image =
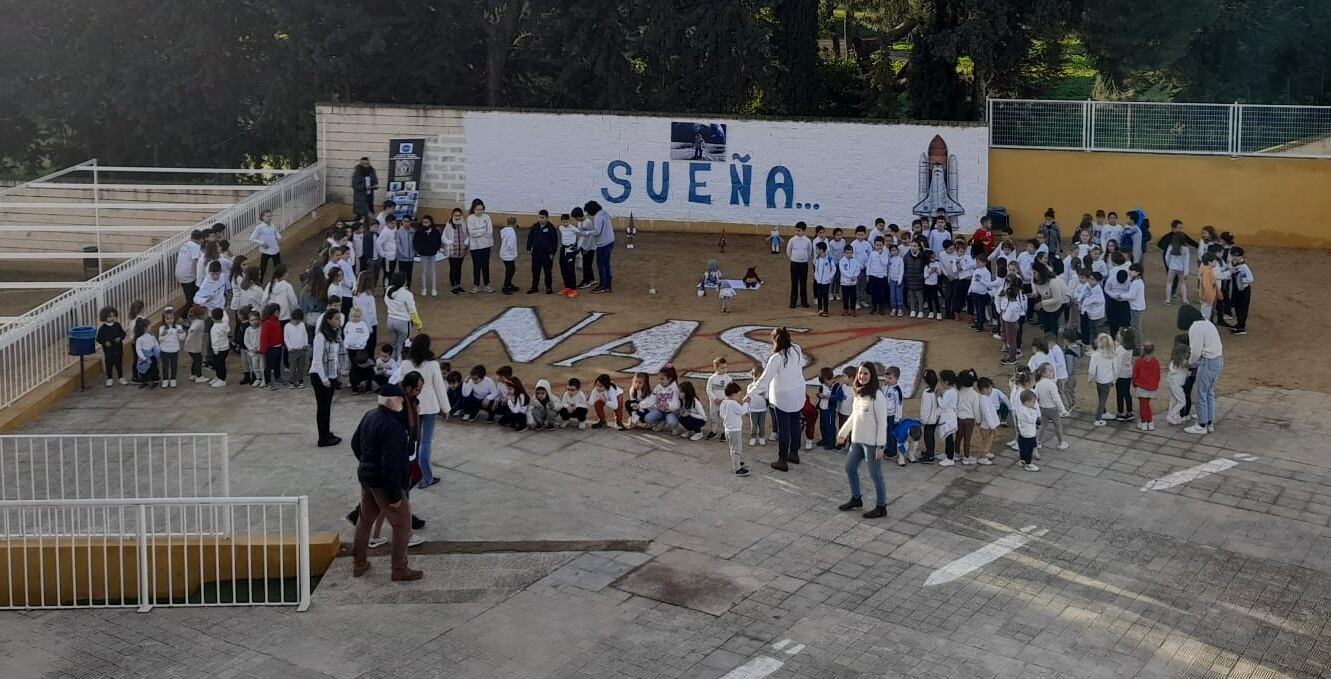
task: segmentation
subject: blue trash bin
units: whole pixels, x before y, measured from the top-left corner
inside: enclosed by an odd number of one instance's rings
[[[70,356],[86,356],[96,353],[96,328],[89,326],[76,326],[68,329],[68,350]]]

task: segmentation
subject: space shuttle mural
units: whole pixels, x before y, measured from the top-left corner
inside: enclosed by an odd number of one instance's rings
[[[939,208],[943,209],[950,222],[955,224],[956,218],[966,212],[959,202],[959,183],[958,172],[959,164],[955,155],[949,155],[946,143],[939,135],[935,135],[929,144],[927,152],[921,156],[919,170],[919,185],[918,200],[913,209],[914,214],[924,216],[933,216]]]

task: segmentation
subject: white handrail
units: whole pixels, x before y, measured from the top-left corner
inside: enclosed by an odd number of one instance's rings
[[[260,175],[264,174],[279,175],[299,174],[304,169],[254,169],[232,168],[179,168],[157,167],[123,166],[97,166],[101,172],[125,172],[171,174],[209,174]],[[91,170],[91,165],[79,165],[78,168]]]

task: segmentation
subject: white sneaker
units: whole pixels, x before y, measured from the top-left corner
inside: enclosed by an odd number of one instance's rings
[[[688,437],[692,441],[698,441],[703,440],[704,436],[702,432],[697,432]]]
[[[1147,423],[1147,431],[1155,431],[1156,429],[1154,422],[1149,422],[1151,423]]]
[[[1092,423],[1096,427],[1101,427],[1106,426],[1106,420],[1098,418]]]
[[[585,430],[587,427],[587,423],[584,421],[580,422],[578,426],[579,430]]]
[[[114,383],[114,379],[112,378],[107,378],[105,381],[105,386],[108,387],[112,387]]]
[[[970,466],[975,464],[974,458],[966,457],[961,458],[961,464],[964,466]]]
[[[986,466],[994,465],[992,461],[989,457],[981,457],[976,460],[976,464]]]
[[[123,386],[125,386],[129,384],[129,382],[127,378],[123,377],[119,379],[119,384]]]
[[[1184,429],[1185,432],[1193,434],[1202,435],[1209,433],[1208,428],[1199,424],[1194,424]]]
[[[903,467],[907,465],[906,457],[904,453],[898,453],[897,458],[897,462],[898,466],[902,466]]]
[[[471,295],[472,294],[479,294],[481,290],[478,286],[473,286],[470,290]]]
[[[777,436],[775,432],[770,432],[768,435],[768,440],[771,441],[775,442],[777,440]]]
[[[811,450],[814,446],[813,441],[811,440],[806,440],[804,447],[805,450]]]
[[[1007,447],[1015,450],[1019,447],[1018,443],[1014,438],[1012,441],[1008,442]]]
[[[438,296],[438,292],[437,289],[432,289],[431,294],[431,296]]]
[[[420,545],[425,542],[425,538],[414,534],[408,539],[407,546],[410,547],[415,547]]]
[[[947,467],[953,466],[956,463],[953,459],[943,458],[938,461],[938,466]]]
[[[484,292],[489,293],[493,293],[495,289],[491,286],[487,285],[483,287]]]
[[[389,541],[389,539],[384,537],[371,537],[368,541],[368,548],[375,548],[387,544]]]
[[[1030,472],[1036,472],[1040,471],[1040,467],[1032,463],[1022,465],[1024,470]]]
[[[1214,433],[1215,429],[1214,424],[1209,424],[1208,426],[1207,424],[1207,429],[1208,433]]]
[[[225,382],[219,379],[215,378],[209,382],[209,385],[214,388],[219,388],[225,386]]]
[[[1060,442],[1057,447],[1060,450],[1065,450],[1069,448],[1069,444],[1065,441],[1064,442]]]
[[[748,444],[751,448],[759,444],[757,444],[757,440],[755,437],[751,437],[748,441]]]
[[[767,440],[764,438],[759,437],[756,445],[763,446],[767,445]]]

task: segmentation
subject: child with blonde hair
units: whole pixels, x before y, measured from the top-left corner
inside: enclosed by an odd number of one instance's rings
[[[1175,343],[1171,352],[1167,382],[1170,394],[1169,408],[1166,420],[1170,425],[1182,425],[1186,420],[1182,415],[1184,409],[1188,402],[1186,388],[1186,384],[1190,375],[1190,370],[1188,362],[1190,351],[1189,345],[1182,343]]]
[[[1089,381],[1095,386],[1097,395],[1097,407],[1095,411],[1094,426],[1100,427],[1105,426],[1107,414],[1107,402],[1111,386],[1114,385],[1116,377],[1115,360],[1118,348],[1113,339],[1107,333],[1102,333],[1097,336],[1095,343],[1096,349],[1091,353],[1088,365],[1088,373]]]
[[[1056,439],[1058,450],[1067,450],[1068,444],[1064,438],[1061,420],[1068,412],[1062,400],[1057,387],[1056,371],[1052,363],[1046,362],[1040,365],[1034,373],[1036,381],[1034,391],[1037,397],[1037,403],[1040,413],[1041,424],[1037,443],[1048,440],[1047,434],[1052,431]]]

